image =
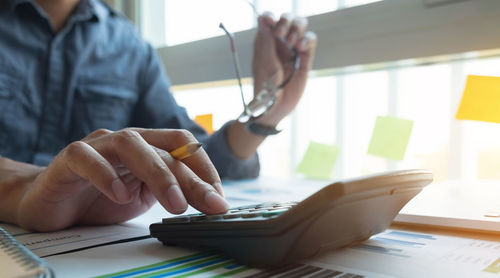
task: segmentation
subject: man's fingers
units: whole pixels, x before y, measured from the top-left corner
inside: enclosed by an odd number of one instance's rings
[[[297,48],[299,52],[301,59],[301,63],[299,66],[299,71],[305,72],[305,76],[312,66],[313,58],[315,56],[315,52],[317,43],[317,35],[311,31],[307,31],[302,39],[298,44]]]
[[[157,152],[162,158],[176,177],[182,189],[182,190],[188,201],[192,206],[201,211],[212,214],[226,212],[229,207],[222,194],[217,191],[222,191],[221,184],[209,184],[201,179],[188,167],[182,162],[175,159],[167,152],[160,149],[156,149]]]
[[[149,188],[163,206],[171,213],[183,213],[187,208],[187,202],[181,190],[176,178],[165,163],[152,147],[148,144],[138,132],[131,130],[122,130],[114,134],[111,139],[112,152],[117,155],[121,163],[133,173],[138,178],[146,183]]]
[[[314,32],[310,31],[307,31],[301,39],[300,42],[297,43],[297,48],[299,51],[300,52],[307,52],[311,50],[316,48],[317,40],[317,36]]]
[[[89,181],[100,191],[110,199],[117,203],[123,204],[130,202],[132,197],[124,183],[121,180],[110,163],[94,149],[83,141],[76,141],[67,146],[64,152],[64,160],[68,168],[74,173],[80,177]]]
[[[268,29],[270,25],[271,26],[275,26],[276,22],[274,18],[274,14],[272,12],[266,11],[260,15],[258,19],[259,27],[264,27],[264,26],[262,24],[268,25],[264,28]],[[271,27],[273,28],[275,27]]]
[[[113,133],[113,131],[106,129],[102,128],[94,131],[89,134],[84,138],[80,141],[87,142]]]
[[[293,20],[290,28],[286,37],[286,43],[290,46],[295,46],[303,37],[307,29],[308,23],[307,19],[302,17],[298,17]]]
[[[196,140],[192,134],[184,130],[146,130],[138,130],[142,137],[150,144],[161,150],[171,151],[188,143],[192,142],[196,142]],[[196,175],[209,184],[213,185],[220,194],[223,195],[221,185],[221,180],[215,167],[206,153],[201,147],[199,150],[189,157],[182,160],[182,162],[188,166]]]
[[[289,32],[289,30],[292,24],[293,16],[288,13],[284,13],[286,14],[282,14],[278,22],[276,23],[274,31],[275,36],[280,39],[284,39],[285,37]]]
[[[197,142],[190,132],[180,130],[154,130],[133,128],[110,133],[99,131],[88,137],[86,142],[72,143],[76,146],[83,145],[87,152],[99,156],[100,165],[105,165],[106,173],[110,172],[113,178],[110,182],[108,177],[103,181],[96,180],[104,175],[103,173],[93,177],[80,171],[75,173],[89,180],[114,201],[120,202],[124,197],[131,196],[130,192],[137,189],[144,183],[161,204],[171,213],[183,213],[187,208],[187,201],[185,196],[194,207],[208,213],[218,213],[226,211],[228,206],[223,197],[221,182],[217,172],[204,150],[200,149],[189,157],[179,161],[170,156],[169,152],[190,142]],[[72,147],[69,157],[78,157]],[[109,183],[111,190],[106,191],[105,183]],[[123,188],[128,190],[117,191],[120,195],[116,195],[114,191]],[[72,168],[81,167],[75,163]],[[96,171],[92,168],[88,168],[89,172]],[[93,159],[94,163],[98,159]]]

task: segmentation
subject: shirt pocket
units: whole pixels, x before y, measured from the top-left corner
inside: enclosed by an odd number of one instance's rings
[[[6,101],[10,99],[14,96],[15,92],[20,90],[21,86],[21,81],[20,79],[16,77],[0,71],[0,101]],[[4,109],[1,110],[4,111]]]
[[[23,79],[16,75],[2,71],[0,71],[0,155],[10,157],[17,160],[25,161],[28,156],[27,152],[22,150],[31,148],[33,141],[31,130],[33,128],[29,110],[23,100]]]
[[[135,89],[124,85],[119,81],[99,81],[94,80],[90,81],[82,81],[77,84],[73,110],[73,121],[72,126],[74,139],[80,139],[96,129],[104,128],[115,131],[129,126],[133,110],[138,98],[138,95]]]

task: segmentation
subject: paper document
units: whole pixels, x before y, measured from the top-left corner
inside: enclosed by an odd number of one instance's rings
[[[393,230],[389,230],[374,236],[369,240],[355,246],[328,253],[313,260],[316,261],[369,271],[378,272],[399,277],[483,277],[497,277],[500,273],[500,242],[495,242],[447,236],[442,236]]]
[[[238,263],[222,254],[204,252],[165,246],[154,238],[128,243],[100,247],[64,255],[52,256],[46,259],[55,269],[57,275],[63,277],[174,277],[285,277],[291,278],[308,276],[309,277],[350,277],[354,278],[369,277],[391,277],[370,272],[344,267],[312,262],[306,263],[300,262],[283,267],[268,270],[252,268]],[[74,261],[80,262],[75,266]]]
[[[45,233],[34,233],[9,224],[1,224],[0,226],[3,228],[17,240],[39,257],[43,257],[66,252],[119,241],[149,236],[149,232],[148,228],[128,227],[121,225],[98,226],[76,227],[61,231]]]

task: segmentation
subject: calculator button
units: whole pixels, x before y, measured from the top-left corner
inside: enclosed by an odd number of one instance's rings
[[[270,211],[279,210],[287,210],[291,208],[290,206],[283,206],[281,207],[275,207],[267,209]]]
[[[187,216],[180,216],[176,217],[168,218],[163,218],[162,221],[163,224],[182,223],[184,223],[189,222],[190,218]]]
[[[205,220],[207,216],[205,215],[192,215],[191,217],[190,215],[190,220],[193,221],[200,221]]]
[[[251,209],[247,211],[252,212],[266,211],[269,209],[267,208],[257,208],[255,209]]]
[[[262,216],[265,217],[270,217],[279,215],[289,210],[287,209],[281,209],[279,210],[271,210],[267,212],[264,212]]]
[[[273,207],[271,206],[278,204],[274,202],[266,202],[268,203],[263,203],[256,206],[254,207],[257,208],[262,208]]]
[[[208,215],[206,216],[206,220],[219,220],[223,218],[223,215],[219,214],[215,214],[217,215]]]
[[[247,213],[243,213],[241,216],[243,218],[252,218],[260,216],[264,213],[262,212],[251,212]]]
[[[236,209],[241,210],[239,211],[243,210],[254,209],[255,207],[255,205],[250,205],[246,206],[243,206],[235,208]]]
[[[226,214],[222,216],[224,220],[225,219],[231,219],[240,218],[241,216],[241,214]]]
[[[254,213],[249,209],[245,209],[247,210],[242,210],[237,213],[239,214],[243,214]]]

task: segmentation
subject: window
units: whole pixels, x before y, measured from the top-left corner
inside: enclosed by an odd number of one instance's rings
[[[152,0],[141,3],[141,12],[142,16],[140,20],[144,37],[158,47],[163,46],[171,46],[222,35],[224,34],[218,27],[222,21],[231,32],[247,30],[256,26],[256,19],[251,7],[246,0],[216,0],[212,1],[194,0]],[[290,13],[302,16],[308,16],[330,12],[338,9],[357,6],[380,1],[382,0],[252,0],[259,14],[265,11],[271,12],[277,17],[284,13]]]
[[[500,129],[497,124],[454,120],[467,74],[500,76],[500,36],[496,35],[494,26],[500,24],[500,1],[459,1],[455,3],[427,6],[420,0],[397,1],[393,0],[381,1],[345,0],[331,1],[303,0],[256,0],[258,10],[272,10],[275,14],[290,12],[309,17],[311,28],[319,34],[318,56],[305,93],[295,112],[281,123],[282,133],[266,140],[259,150],[263,175],[285,177],[295,174],[295,170],[310,141],[339,145],[341,150],[335,169],[335,178],[349,177],[391,169],[416,168],[428,168],[433,170],[436,180],[468,178],[475,179],[500,179]],[[142,33],[157,46],[169,45],[158,49],[174,82],[173,93],[180,104],[189,107],[190,116],[208,113],[214,113],[214,127],[219,128],[228,120],[236,117],[242,110],[227,41],[218,28],[219,18],[230,18],[223,22],[236,34],[245,83],[246,94],[251,94],[252,90],[249,74],[251,43],[255,19],[242,0],[243,8],[235,8],[235,0],[230,0],[226,7],[232,7],[229,17],[220,11],[222,6],[193,0],[151,0],[141,5],[143,14],[161,1],[166,16],[160,24],[148,25],[143,22],[155,19],[142,17]],[[404,160],[392,161],[366,154],[376,117],[390,115],[414,121],[413,130]],[[202,13],[213,18],[200,20],[197,27],[188,27]],[[187,16],[182,10],[192,11]]]

